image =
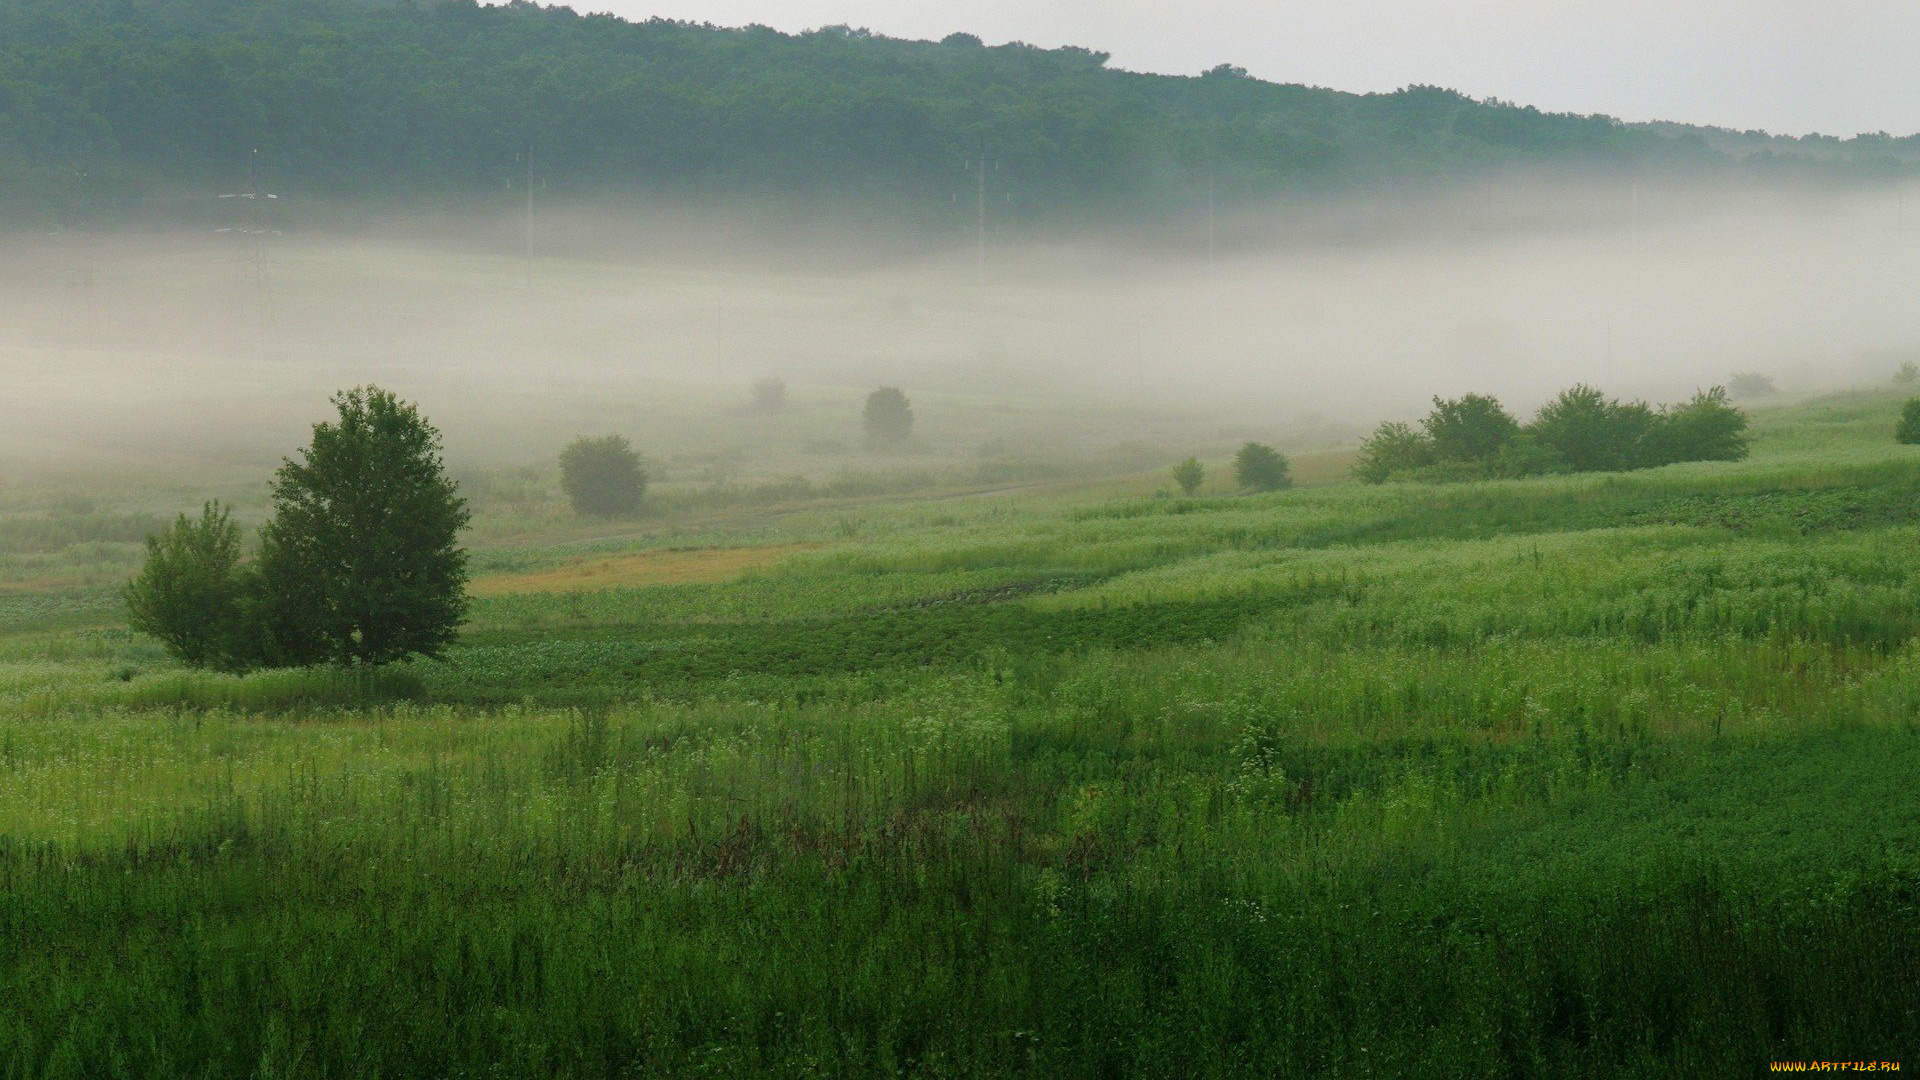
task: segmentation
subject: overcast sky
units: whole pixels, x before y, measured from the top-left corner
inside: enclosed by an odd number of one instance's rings
[[[1915,0],[1206,0],[1182,5],[1160,0],[572,0],[576,9],[640,18],[654,15],[731,25],[758,22],[788,31],[842,23],[894,36],[934,39],[962,29],[995,43],[1018,39],[1040,45],[1081,45],[1112,53],[1115,67],[1190,74],[1227,61],[1262,78],[1364,92],[1426,82],[1555,110],[1606,113],[1630,120],[1663,119],[1790,133],[1920,132],[1920,3]]]

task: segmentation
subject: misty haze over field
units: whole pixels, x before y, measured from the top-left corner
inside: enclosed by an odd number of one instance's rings
[[[1382,418],[1414,416],[1434,394],[1492,391],[1523,413],[1570,382],[1591,381],[1614,393],[1665,401],[1748,370],[1772,375],[1788,393],[1878,382],[1920,347],[1920,219],[1909,224],[1898,185],[1783,191],[1563,180],[1490,182],[1441,195],[1289,202],[1219,214],[1210,258],[1206,209],[1143,225],[1044,230],[990,222],[983,272],[971,234],[905,237],[843,221],[585,205],[536,207],[530,289],[521,219],[458,227],[400,222],[345,234],[292,231],[263,241],[203,230],[144,235],[49,233],[11,239],[0,253],[0,357],[13,389],[0,404],[0,450],[13,460],[63,461],[129,450],[246,461],[274,455],[335,387],[374,381],[433,404],[456,458],[506,463],[539,458],[579,430],[630,428],[683,447],[726,449],[742,425],[719,422],[763,375],[788,379],[797,405],[847,408],[878,382],[928,396],[922,433],[933,446],[1020,435],[1049,412],[1087,413],[1075,429],[1092,442],[1140,436],[1144,419],[1181,433],[1249,423],[1310,448],[1348,442]],[[943,394],[1006,406],[997,426],[956,428],[936,402]]]

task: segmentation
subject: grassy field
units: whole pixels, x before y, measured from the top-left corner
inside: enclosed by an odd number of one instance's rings
[[[1447,487],[1323,483],[1273,495],[1166,498],[1164,474],[904,494],[885,485],[669,501],[664,516],[623,528],[569,522],[529,475],[480,478],[472,623],[448,659],[380,673],[296,672],[237,678],[182,671],[125,628],[109,584],[130,571],[156,509],[76,487],[0,513],[0,1077],[1042,1076],[1685,1077],[1760,1075],[1770,1059],[1897,1060],[1920,1047],[1920,453],[1891,443],[1895,398],[1855,394],[1761,412],[1750,462]]]

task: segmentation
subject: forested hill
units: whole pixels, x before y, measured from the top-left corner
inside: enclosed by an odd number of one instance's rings
[[[0,0],[0,197],[14,213],[69,218],[192,199],[243,182],[254,149],[268,183],[291,194],[393,198],[505,195],[530,171],[546,190],[857,198],[912,213],[967,206],[974,193],[969,164],[984,146],[996,205],[1012,213],[1051,214],[1091,208],[1188,205],[1211,182],[1221,199],[1417,178],[1444,179],[1510,166],[1877,172],[1920,149],[1915,139],[1782,140],[1538,111],[1425,87],[1368,96],[1258,81],[1227,65],[1199,77],[1172,77],[1115,71],[1096,51],[984,45],[966,34],[934,42],[896,40],[838,28],[799,34],[591,16],[522,2],[491,9],[466,0]]]

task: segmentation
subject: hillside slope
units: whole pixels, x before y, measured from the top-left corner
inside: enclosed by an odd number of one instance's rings
[[[1080,48],[987,47],[966,34],[939,43],[890,39],[840,27],[791,36],[763,27],[728,29],[658,20],[637,23],[520,2],[497,8],[456,0],[0,0],[0,152],[12,210],[76,220],[205,198],[212,186],[238,186],[256,149],[265,180],[286,193],[387,198],[504,195],[524,184],[530,148],[534,183],[549,192],[858,198],[911,215],[965,214],[976,191],[968,163],[987,151],[990,195],[1001,213],[1038,215],[1190,205],[1212,185],[1221,200],[1416,178],[1456,178],[1499,166],[1883,171],[1920,149],[1912,139],[1776,140],[1672,125],[1630,126],[1606,117],[1553,114],[1423,86],[1367,96],[1256,80],[1226,65],[1197,78],[1128,73],[1106,67],[1106,55]]]

